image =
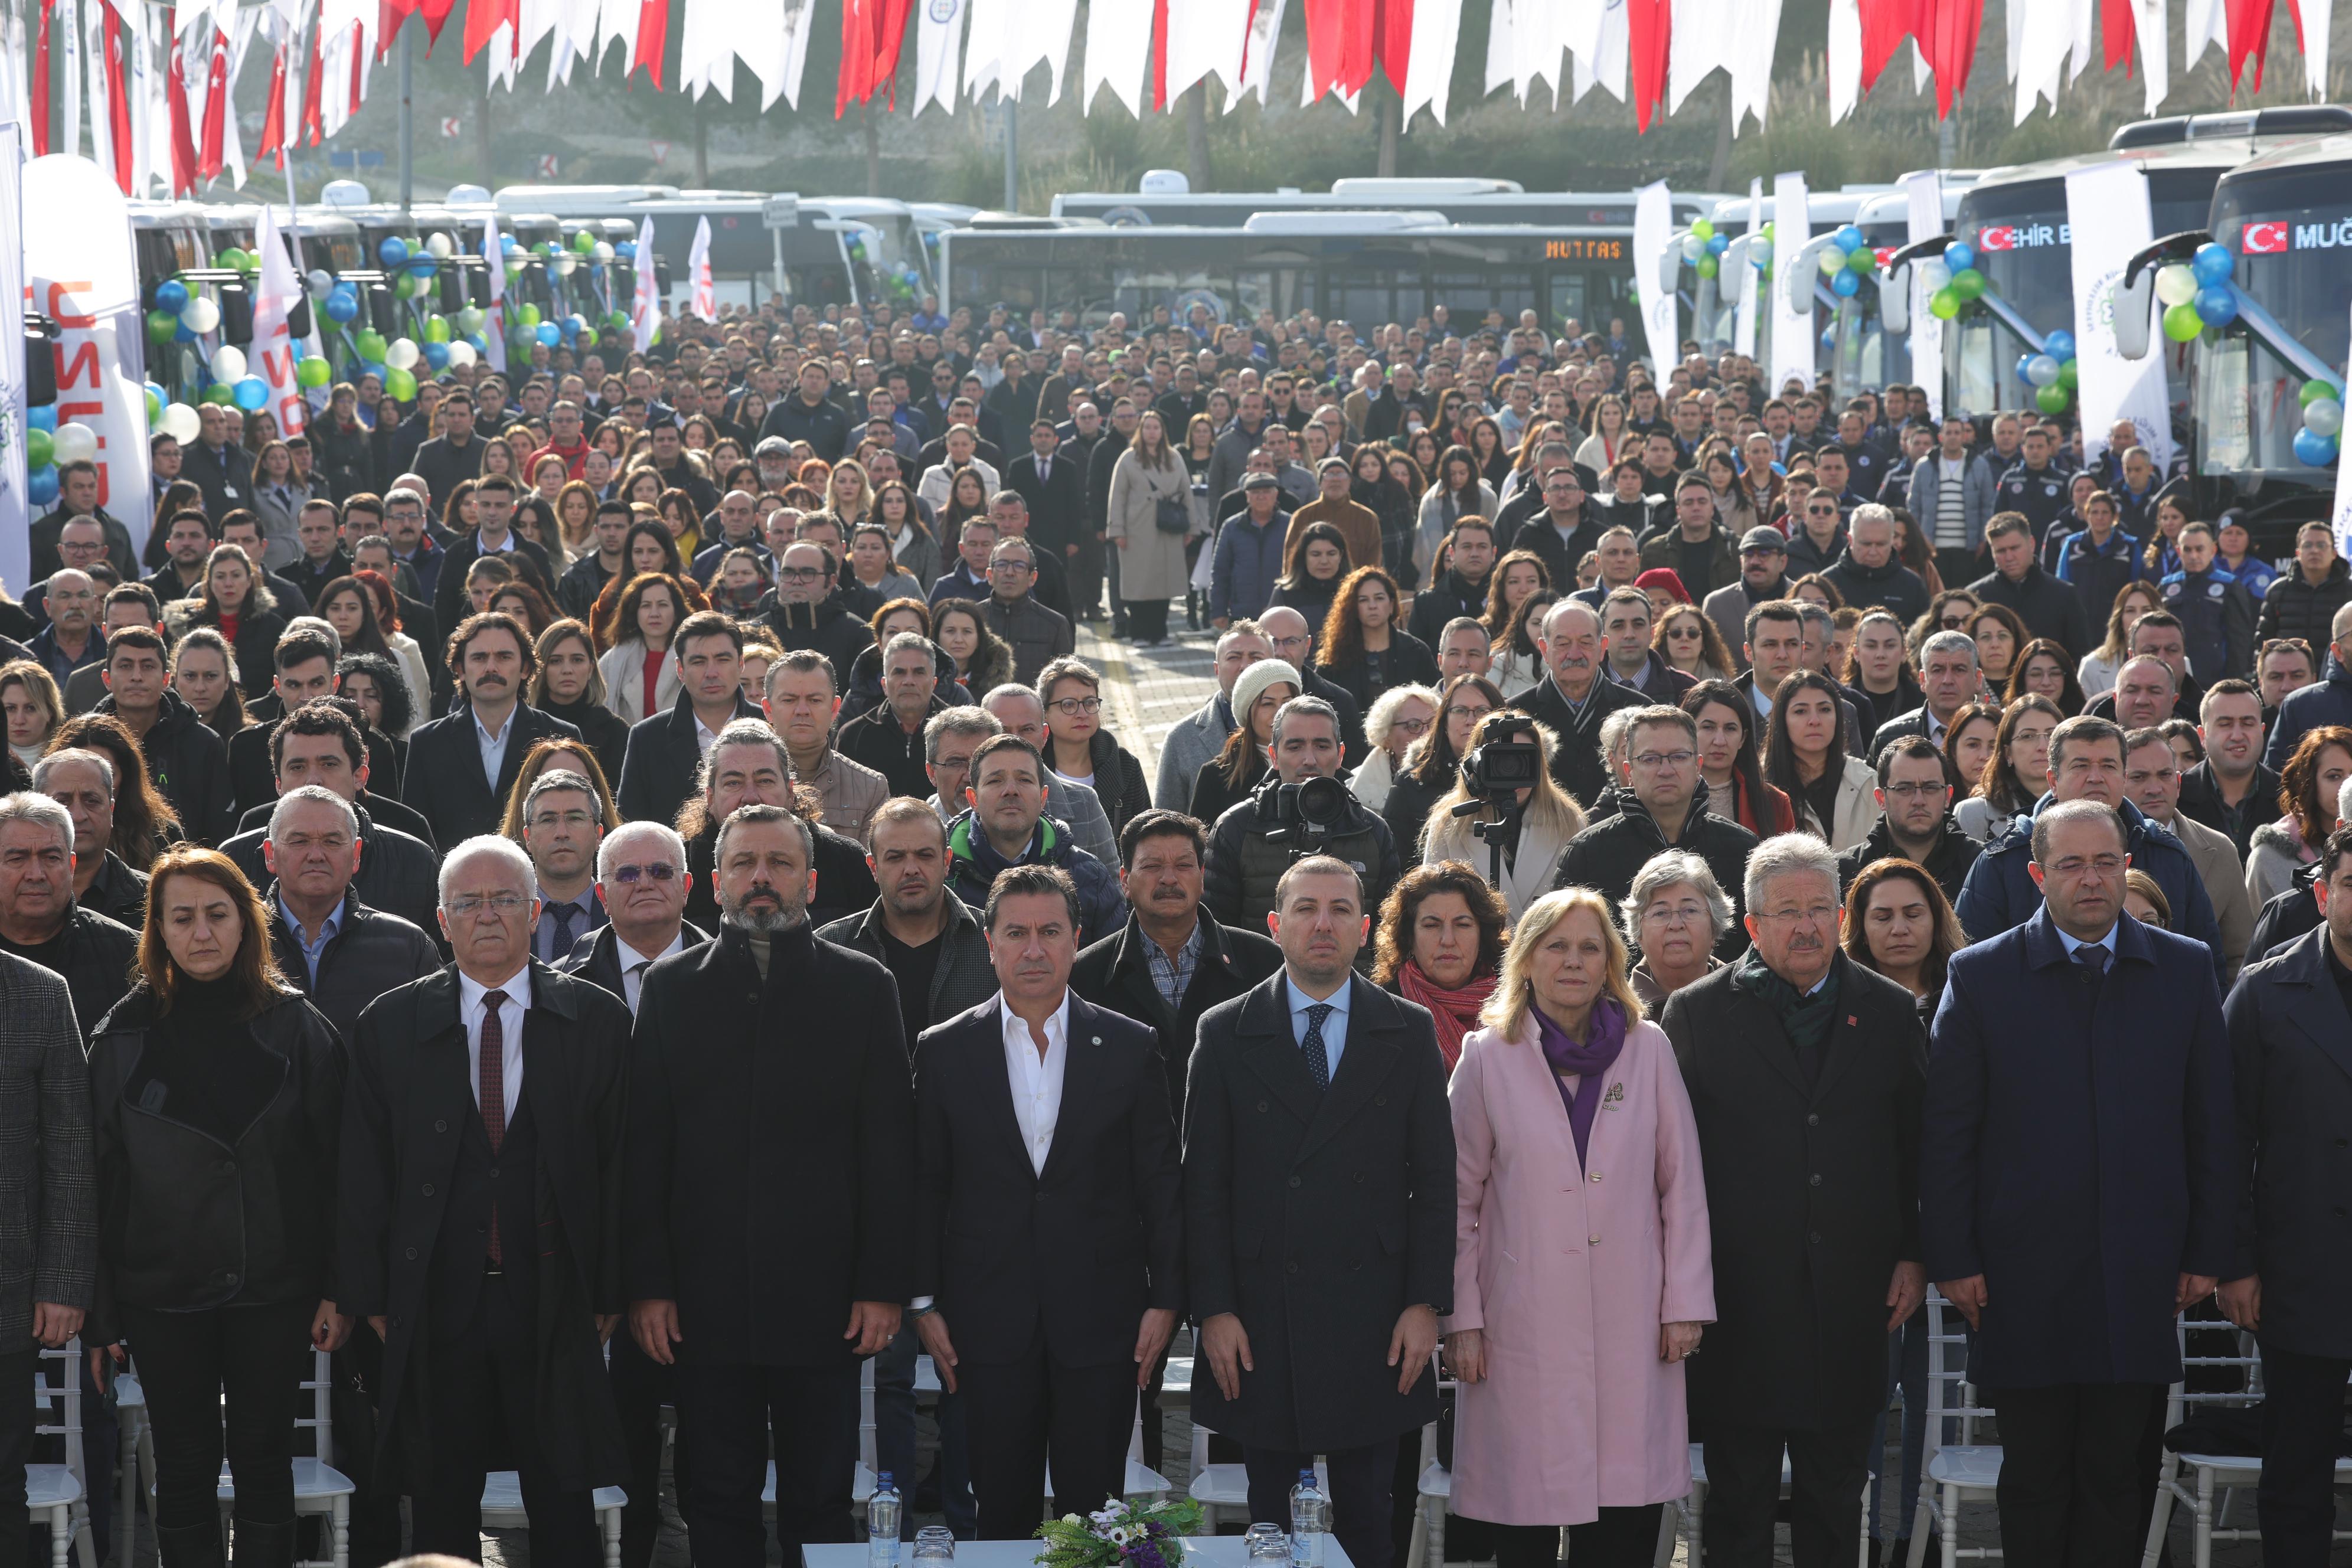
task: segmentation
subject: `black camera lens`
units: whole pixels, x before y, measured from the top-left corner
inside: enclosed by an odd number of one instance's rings
[[[1303,781],[1298,787],[1297,805],[1299,817],[1305,824],[1329,829],[1345,822],[1349,815],[1349,797],[1346,787],[1335,779],[1317,777]]]

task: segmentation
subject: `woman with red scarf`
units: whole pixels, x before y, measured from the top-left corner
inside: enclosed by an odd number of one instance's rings
[[[1478,1017],[1495,985],[1507,942],[1508,915],[1502,897],[1473,868],[1462,861],[1444,861],[1413,868],[1402,878],[1384,902],[1376,936],[1374,982],[1430,1011],[1449,1075],[1459,1061],[1466,1035],[1479,1027]]]

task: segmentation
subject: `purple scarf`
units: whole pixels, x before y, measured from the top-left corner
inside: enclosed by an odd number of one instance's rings
[[[1604,1095],[1601,1079],[1622,1050],[1627,1028],[1623,1008],[1613,999],[1604,996],[1596,1002],[1589,1020],[1587,1042],[1580,1044],[1571,1038],[1538,1008],[1530,1007],[1538,1027],[1538,1039],[1568,1113],[1580,1167],[1585,1161],[1592,1122]],[[1558,1075],[1578,1074],[1580,1082],[1572,1092]]]

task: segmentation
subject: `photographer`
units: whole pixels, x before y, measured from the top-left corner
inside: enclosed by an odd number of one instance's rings
[[[1423,866],[1458,860],[1473,868],[1503,895],[1513,921],[1552,887],[1554,872],[1568,844],[1585,829],[1586,818],[1577,801],[1548,775],[1547,765],[1557,741],[1549,731],[1522,713],[1506,709],[1480,720],[1453,789],[1439,800],[1429,815],[1419,858]]]
[[[1245,800],[1225,811],[1214,825],[1208,862],[1206,905],[1222,924],[1256,930],[1276,908],[1276,886],[1291,863],[1307,856],[1330,856],[1353,866],[1365,881],[1364,907],[1375,909],[1402,872],[1397,845],[1384,820],[1364,809],[1340,783],[1342,744],[1339,720],[1332,705],[1314,697],[1297,697],[1276,713],[1268,752],[1274,773]]]

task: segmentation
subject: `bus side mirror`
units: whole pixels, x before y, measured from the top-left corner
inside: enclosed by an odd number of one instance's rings
[[[2145,358],[2151,344],[2156,268],[2142,268],[2128,282],[2119,280],[2114,287],[2112,300],[2113,331],[2118,353],[2127,360],[2137,361]]]
[[[1889,333],[1907,334],[1910,302],[1911,268],[1907,263],[1878,275],[1877,282],[1880,317],[1885,330]]]
[[[1670,236],[1666,245],[1656,259],[1655,283],[1662,299],[1674,295],[1679,288],[1679,276],[1684,261],[1681,250],[1682,233]]]
[[[1823,250],[1836,244],[1833,230],[1808,241],[1778,274],[1787,309],[1790,315],[1810,311],[1814,304],[1814,289],[1820,277],[1818,260]]]

